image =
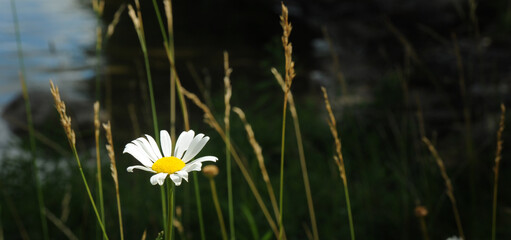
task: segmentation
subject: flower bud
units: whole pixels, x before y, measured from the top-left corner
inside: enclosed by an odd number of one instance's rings
[[[418,217],[424,217],[428,215],[428,211],[426,207],[422,206],[417,206],[415,209],[415,215]]]
[[[204,167],[203,168],[202,170],[204,175],[209,178],[213,178],[218,175],[219,171],[218,167],[215,165],[208,165]]]

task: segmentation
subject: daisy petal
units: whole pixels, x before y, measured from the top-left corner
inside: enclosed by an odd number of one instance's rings
[[[177,171],[176,174],[178,175],[186,181],[188,182],[188,173],[189,172],[185,171],[180,170],[182,171]]]
[[[151,146],[151,145],[146,138],[142,137],[141,137],[131,142],[138,142],[139,144],[149,156],[153,162],[156,162],[159,158],[158,159]]]
[[[136,165],[135,166],[131,166],[127,168],[128,173],[129,172],[133,172],[134,169],[137,169],[150,172],[157,173],[150,168],[144,166]]]
[[[145,134],[147,135],[145,135],[149,142],[151,147],[152,147],[153,152],[155,153],[158,158],[159,159],[163,158],[162,157],[161,153],[156,142],[153,137],[150,137],[152,136]]]
[[[182,177],[181,177],[177,174],[170,174],[169,176],[171,180],[175,183],[176,186],[179,186],[180,185],[182,181]]]
[[[196,163],[201,163],[206,161],[210,161],[215,162],[219,159],[218,158],[213,156],[205,156],[194,160],[187,164],[188,165],[190,165]]]
[[[211,138],[207,137],[203,137],[202,139],[203,134],[199,134],[194,139],[190,145],[189,149],[186,152],[182,160],[186,163],[187,162],[194,158],[202,149],[209,140]],[[202,135],[201,138],[197,138],[201,135]]]
[[[134,140],[129,144],[132,144],[138,147],[140,154],[144,155],[144,156],[152,162],[155,162],[154,157],[150,155],[149,154],[145,149],[143,145],[140,141]]]
[[[159,173],[154,175],[150,178],[150,180],[151,184],[153,185],[160,184],[158,185],[163,185],[164,180],[168,174],[166,173]]]
[[[171,157],[172,155],[172,141],[169,134],[166,130],[161,130],[160,133],[160,141],[162,150],[165,157]]]
[[[201,171],[202,163],[198,162],[190,164],[188,164],[180,171],[185,171],[189,172],[194,171]]]
[[[124,153],[128,153],[132,155],[134,157],[141,163],[145,166],[147,167],[151,167],[153,163],[152,162],[149,157],[145,154],[144,150],[140,148],[136,145],[132,143],[128,143],[125,148],[123,152]]]
[[[176,142],[175,150],[174,152],[174,156],[180,159],[183,155],[183,154],[188,148],[193,139],[194,135],[195,134],[193,130],[189,130],[189,131],[181,133]]]

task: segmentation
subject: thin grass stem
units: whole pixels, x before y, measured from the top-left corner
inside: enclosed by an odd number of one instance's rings
[[[108,239],[104,225],[99,214],[84,173],[82,167],[76,148],[76,136],[74,131],[71,125],[71,118],[67,115],[65,103],[61,100],[59,91],[58,87],[55,86],[50,79],[51,92],[54,98],[56,108],[60,116],[60,120],[65,132],[70,146],[72,150],[74,156],[77,162],[78,167],[83,181],[92,206],[97,218],[99,224],[104,235],[105,239],[109,240]]]
[[[34,134],[34,130],[31,111],[31,107],[30,100],[25,80],[26,73],[25,68],[19,24],[16,7],[15,0],[11,0],[11,10],[13,17],[14,27],[16,39],[17,47],[18,60],[20,69],[20,79],[25,106],[27,121],[29,136],[31,155],[32,169],[34,181],[35,184],[37,197],[41,224],[43,239],[49,240],[49,236],[47,223],[45,215],[45,209],[44,197],[41,184],[39,179],[38,172],[39,172],[36,161],[36,144]]]
[[[103,34],[101,24],[101,17],[103,13],[104,5],[104,0],[92,0],[93,5],[93,9],[96,14],[96,44],[95,53],[96,57],[95,92],[95,96],[96,102],[94,106],[94,110],[95,140],[96,146],[97,176],[97,182],[98,186],[97,190],[98,194],[98,198],[101,216],[102,221],[105,222],[103,193],[102,180],[101,170],[100,151],[99,147],[100,143],[99,134],[100,128],[99,120],[99,103],[101,100],[101,58],[103,41]],[[96,103],[98,104],[98,107],[96,107]]]
[[[223,240],[227,240],[228,238],[225,224],[222,212],[220,206],[218,198],[218,196],[214,179],[212,178],[214,177],[210,177],[209,179],[212,195],[212,196],[217,214],[219,222],[220,228],[221,228],[222,238]]]
[[[157,142],[159,142],[158,124],[157,119],[154,97],[152,82],[151,74],[148,56],[143,27],[142,16],[141,17],[140,6],[138,0],[135,1],[137,11],[134,10],[131,4],[128,7],[128,12],[133,23],[138,36],[141,47],[143,53],[145,66],[147,75],[148,85],[150,97],[152,117],[153,118],[154,134]],[[160,186],[160,190],[162,209],[162,214],[164,229],[167,229],[168,222],[167,216],[165,187]],[[167,237],[168,232],[164,233]]]
[[[464,233],[459,212],[454,194],[453,189],[452,183],[448,175],[447,174],[445,166],[443,161],[439,155],[436,149],[429,139],[423,136],[422,140],[428,148],[431,153],[436,161],[437,164],[440,170],[442,177],[444,180],[446,187],[447,195],[451,201],[453,212],[458,230],[458,233],[461,239],[466,239]]]
[[[75,146],[72,146],[72,150],[78,165],[81,176],[85,186],[94,211],[96,215],[98,223],[100,226],[102,231],[105,238],[106,239],[108,240],[108,237],[104,226],[99,213],[98,212],[96,205],[92,196],[91,192],[84,174],[78,154]]]
[[[288,94],[290,90],[293,78],[295,77],[294,64],[292,60],[292,45],[289,41],[289,37],[292,29],[291,23],[289,23],[288,14],[288,10],[282,1],[281,5],[282,9],[282,13],[280,17],[280,23],[283,30],[282,41],[285,54],[285,77],[286,89],[284,95],[283,112],[281,140],[281,147],[280,182],[279,205],[279,216],[278,220],[279,228],[279,240],[283,238],[283,203],[284,181],[284,164],[285,148],[286,118],[287,112]]]
[[[279,216],[279,210],[277,205],[277,201],[275,195],[264,161],[264,156],[263,158],[262,150],[258,142],[256,141],[254,132],[251,126],[248,122],[246,118],[245,114],[239,107],[234,107],[233,110],[239,117],[243,123],[244,126],[247,133],[247,136],[257,158],[263,179],[265,181],[268,193],[272,205],[274,210],[275,216],[277,219]]]
[[[291,91],[289,91],[288,100],[295,130],[295,134],[296,136],[302,174],[307,201],[308,205],[309,213],[311,220],[313,239],[318,240],[319,236],[313,202],[307,168],[305,157],[301,132],[296,107],[294,101],[293,95]],[[286,90],[286,86],[284,81],[281,76],[275,68],[270,69],[284,92]]]
[[[196,201],[198,214],[199,220],[199,225],[200,229],[201,239],[204,240],[206,239],[205,232],[205,228],[203,222],[202,204],[201,203],[200,191],[199,186],[197,174],[198,173],[194,172],[192,174],[193,176],[194,186],[196,197]]]
[[[497,133],[497,144],[495,161],[494,174],[494,186],[493,193],[492,216],[492,240],[496,240],[496,228],[497,202],[498,188],[499,168],[502,157],[502,147],[503,143],[502,136],[504,130],[505,118],[506,109],[504,104],[501,104],[501,113],[498,132]]]
[[[230,114],[231,108],[230,103],[230,99],[232,95],[232,89],[230,81],[230,74],[232,73],[232,69],[229,66],[229,57],[227,51],[224,51],[224,70],[225,74],[224,79],[225,90],[224,99],[225,107],[224,118],[226,141],[226,158],[227,178],[228,200],[230,238],[231,240],[235,239],[234,211],[233,203],[232,182],[232,173],[230,147]]]
[[[94,104],[94,114],[95,138],[96,158],[97,172],[96,176],[98,184],[98,198],[101,217],[102,221],[105,222],[104,205],[103,191],[102,180],[101,166],[100,147],[99,149],[100,141],[100,126],[99,113],[100,105],[98,100]]]
[[[107,143],[106,147],[110,160],[111,165],[110,166],[111,171],[111,175],[114,181],[116,193],[116,197],[118,214],[119,223],[120,239],[122,240],[124,239],[123,226],[121,207],[118,177],[116,164],[115,155],[113,144],[113,140],[111,130],[111,125],[109,120],[106,124],[103,124],[103,128],[104,128],[106,133]]]
[[[167,228],[167,235],[165,235],[165,239],[172,240],[173,238],[173,229],[174,209],[174,189],[175,191],[174,183],[169,179],[171,178],[167,178],[167,185],[166,183],[167,191],[167,196],[168,210],[169,210],[167,219],[168,218],[169,219]]]
[[[334,155],[334,161],[338,167],[344,188],[345,197],[346,201],[346,207],[347,209],[349,222],[351,239],[355,240],[355,233],[350,200],[347,181],[346,170],[342,153],[342,147],[340,138],[337,129],[336,121],[329,101],[328,96],[326,89],[322,86],[323,95],[325,103],[325,106],[329,115],[328,122],[330,129],[335,141],[336,151],[336,155]]]

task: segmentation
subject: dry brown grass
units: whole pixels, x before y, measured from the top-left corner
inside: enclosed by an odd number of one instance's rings
[[[115,187],[118,213],[119,223],[120,232],[120,236],[121,240],[124,239],[123,228],[122,215],[120,198],[119,187],[118,175],[117,171],[115,155],[111,130],[111,125],[109,120],[106,124],[103,124],[103,127],[106,133],[106,137],[107,141],[106,147],[110,161],[110,165],[111,175],[113,179]]]
[[[452,204],[453,212],[455,218],[459,236],[463,239],[466,239],[463,230],[460,216],[453,190],[453,187],[450,179],[448,175],[447,174],[446,169],[444,163],[442,159],[439,155],[436,149],[429,139],[423,136],[422,140],[427,146],[429,150],[433,156],[440,170],[442,177],[444,180],[446,187],[446,193],[450,200]]]
[[[279,210],[277,205],[277,201],[275,195],[265,164],[263,155],[262,154],[262,149],[259,144],[255,138],[255,135],[251,126],[246,119],[244,112],[238,107],[234,107],[233,110],[239,117],[243,123],[246,131],[248,139],[253,149],[255,154],[264,180],[266,184],[267,189],[276,218],[279,216]]]
[[[503,146],[502,134],[504,130],[506,109],[504,104],[501,104],[500,109],[501,107],[501,113],[500,117],[499,128],[497,132],[497,143],[495,160],[494,173],[494,189],[493,194],[492,229],[492,239],[495,239],[496,233],[496,218],[497,198],[498,188],[499,168],[502,157],[502,144]]]
[[[325,106],[329,116],[327,121],[331,132],[335,142],[336,155],[334,155],[334,160],[340,172],[340,176],[342,180],[344,187],[345,196],[350,228],[351,239],[354,240],[355,238],[354,225],[351,211],[351,207],[348,186],[344,161],[342,153],[342,147],[339,135],[337,131],[337,127],[336,122],[330,103],[328,99],[328,95],[326,89],[322,86],[323,97],[324,95]]]
[[[76,148],[76,136],[74,131],[71,126],[71,118],[67,115],[66,110],[66,105],[61,99],[58,87],[54,86],[53,82],[50,79],[51,92],[53,96],[55,102],[55,106],[60,116],[60,121],[64,129],[69,142],[72,148]]]

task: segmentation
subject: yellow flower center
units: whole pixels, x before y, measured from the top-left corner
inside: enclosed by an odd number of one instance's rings
[[[167,173],[171,174],[176,172],[182,169],[185,165],[185,164],[181,159],[171,156],[173,157],[164,157],[158,160],[153,164],[151,168],[155,171],[159,173]]]

